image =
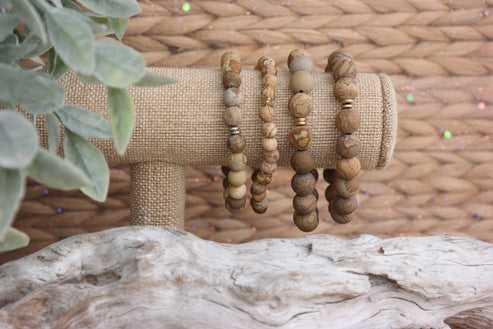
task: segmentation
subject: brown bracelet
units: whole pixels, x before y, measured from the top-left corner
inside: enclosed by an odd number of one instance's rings
[[[337,154],[341,157],[337,162],[336,169],[325,169],[323,173],[324,179],[330,184],[327,188],[325,195],[329,205],[329,212],[335,222],[342,224],[350,222],[354,216],[354,213],[357,208],[357,201],[355,196],[359,188],[359,184],[355,177],[360,173],[361,167],[360,162],[357,155],[361,147],[361,143],[358,137],[353,134],[360,128],[361,120],[360,114],[353,107],[354,101],[357,95],[358,91],[356,80],[357,71],[354,62],[353,57],[347,52],[338,51],[333,53],[329,56],[326,72],[332,72],[334,81],[334,96],[341,104],[341,110],[336,117],[336,125],[342,134],[338,140],[336,146]]]
[[[272,58],[263,56],[258,61],[254,68],[261,71],[262,75],[262,95],[261,93],[263,107],[259,111],[260,118],[265,122],[262,127],[264,154],[264,159],[260,168],[252,174],[251,199],[251,204],[252,208],[256,213],[261,214],[266,212],[268,207],[268,200],[266,196],[266,187],[271,182],[273,173],[275,172],[279,158],[279,153],[277,149],[277,141],[276,137],[277,131],[277,127],[274,121],[275,115],[273,102],[276,97],[276,87],[278,82],[275,62]]]
[[[247,175],[245,171],[246,157],[243,152],[246,144],[245,140],[242,136],[239,126],[241,123],[241,105],[243,97],[239,88],[241,84],[241,66],[239,56],[233,52],[226,52],[221,58],[222,81],[224,88],[224,101],[227,108],[223,117],[230,130],[230,135],[227,142],[227,145],[231,153],[228,158],[228,165],[221,168],[226,177],[222,183],[225,189],[224,196],[226,208],[232,213],[239,213],[245,209],[246,197],[246,185]]]
[[[302,49],[295,49],[289,55],[288,60],[288,64],[291,74],[289,85],[291,90],[296,94],[291,97],[289,104],[289,112],[295,119],[296,127],[292,129],[289,135],[289,141],[296,149],[291,158],[291,166],[296,172],[291,181],[291,185],[296,195],[293,200],[294,213],[293,218],[295,225],[301,230],[307,232],[312,231],[318,226],[319,220],[317,205],[318,194],[315,188],[316,181],[318,178],[318,173],[314,167],[314,158],[309,149],[313,139],[313,135],[311,129],[306,126],[306,119],[313,109],[313,102],[311,98],[308,94],[312,91],[314,82],[312,77],[313,67],[313,63],[306,51]]]

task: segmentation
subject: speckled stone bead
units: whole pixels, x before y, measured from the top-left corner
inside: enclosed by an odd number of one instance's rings
[[[258,60],[256,66],[255,64],[255,68],[259,70],[264,74],[273,74],[273,75],[277,74],[277,70],[275,66],[275,62],[272,58],[263,56]]]
[[[306,118],[312,112],[314,104],[310,96],[306,94],[302,93],[297,93],[290,99],[289,104],[289,110],[291,115],[296,118]]]
[[[359,183],[358,181],[353,179],[351,180],[346,180],[342,178],[338,177],[334,183],[335,189],[338,195],[343,198],[349,198],[354,196],[358,193],[359,187]]]
[[[265,161],[269,163],[277,163],[280,157],[279,151],[276,149],[277,150],[266,152],[264,154],[264,161]]]
[[[262,194],[266,192],[266,185],[254,181],[251,186],[250,190],[252,194],[254,194],[258,195]]]
[[[311,194],[314,191],[316,182],[315,179],[311,173],[298,173],[294,175],[293,176],[291,180],[291,186],[293,190],[297,195],[304,196]]]
[[[232,153],[241,153],[244,149],[246,144],[245,139],[241,136],[243,135],[230,135],[228,138],[227,142],[227,146]]]
[[[342,215],[340,214],[335,210],[332,202],[329,202],[329,212],[332,218],[336,223],[343,224],[349,223],[353,218],[354,217],[354,213],[346,215]]]
[[[258,172],[256,175],[256,181],[262,184],[267,185],[271,183],[272,181],[272,175],[261,172]]]
[[[260,214],[265,213],[267,209],[268,205],[268,200],[269,199],[265,198],[261,201],[260,202],[256,201],[252,198],[250,202],[253,210],[257,213]]]
[[[277,126],[276,124],[272,122],[267,122],[269,123],[264,123],[262,126],[262,133],[265,138],[273,138],[276,136],[277,132]]]
[[[270,98],[272,100],[274,100],[276,97],[276,91],[274,87],[268,86],[264,88],[263,89],[261,95],[263,100],[264,99]]]
[[[271,163],[264,161],[263,162],[260,169],[261,169],[261,171],[267,174],[272,175],[275,171],[277,168],[277,164],[275,163]]]
[[[343,78],[348,78],[355,79],[357,74],[357,72],[356,67],[353,60],[345,59],[336,63],[333,68],[332,73],[335,81],[336,81]]]
[[[222,55],[221,60],[221,66],[223,66],[232,59],[237,61],[240,62],[240,58],[238,54],[234,52],[226,52]]]
[[[273,107],[266,105],[267,106],[263,106],[259,112],[259,115],[261,119],[265,122],[271,122],[273,121],[275,117],[275,113]]]
[[[247,163],[247,158],[245,154],[243,153],[237,153],[233,154],[230,154],[228,157],[228,165],[230,169],[237,170],[230,167],[233,162],[241,162],[245,164]]]
[[[243,100],[243,96],[241,92],[238,88],[229,88],[225,90],[224,91],[224,102],[227,107],[240,107]]]
[[[244,197],[240,199],[234,199],[230,197],[229,197],[225,199],[227,200],[226,201],[232,209],[239,209],[243,207],[245,207],[246,201],[246,197]]]
[[[256,169],[252,172],[251,177],[252,182],[256,182],[256,177],[257,175],[260,171],[260,169]]]
[[[305,126],[298,126],[294,128],[290,132],[289,136],[289,140],[291,144],[292,145],[298,150],[305,150],[309,148],[311,144],[313,139],[313,135],[311,129]]]
[[[238,214],[242,212],[245,208],[245,206],[244,206],[240,208],[235,208],[231,207],[230,203],[226,200],[225,202],[225,206],[228,211],[233,214]]]
[[[356,157],[354,157],[350,159],[341,159],[337,161],[336,169],[337,171],[338,176],[344,179],[349,180],[350,180],[356,177],[359,173],[361,169],[360,160]]]
[[[269,152],[274,151],[277,149],[277,140],[274,138],[264,138],[263,141],[263,146],[265,150]]]
[[[234,71],[230,71],[224,74],[222,79],[223,85],[226,89],[229,88],[233,87],[238,88],[241,84],[241,78],[239,73]]]
[[[229,186],[227,190],[228,192],[228,196],[234,199],[240,199],[245,197],[247,192],[246,185],[243,185],[239,186]]]
[[[317,201],[316,197],[312,194],[309,194],[304,196],[298,195],[296,195],[293,199],[293,207],[298,214],[302,215],[306,215],[311,213],[315,211],[317,203]]]
[[[328,202],[330,202],[338,195],[334,184],[331,184],[326,188],[325,193],[325,197]]]
[[[351,134],[357,131],[360,127],[361,119],[359,112],[354,109],[343,109],[336,115],[336,126],[342,133],[347,134]]]
[[[325,71],[328,72],[334,72],[334,67],[338,62],[343,61],[348,61],[353,62],[353,58],[351,54],[347,52],[343,51],[336,51],[332,53],[331,54],[328,59],[328,63],[327,66],[328,70]]]
[[[306,232],[310,232],[316,229],[319,223],[319,219],[318,215],[315,211],[307,215],[302,215],[295,212],[293,216],[293,220],[295,224],[301,231]]]
[[[266,192],[265,192],[261,194],[252,194],[252,199],[258,202],[259,202],[265,199],[266,197]]]
[[[229,126],[239,126],[241,123],[242,114],[241,113],[241,109],[238,107],[228,107],[224,113],[223,116],[224,122]]]
[[[230,167],[232,171],[240,171],[244,170],[245,166],[245,162],[241,161],[230,161],[232,162],[228,162],[229,166]],[[244,154],[242,153],[235,153],[238,154]]]
[[[289,65],[289,69],[291,73],[294,73],[300,71],[306,71],[310,73],[314,73],[313,72],[314,67],[313,62],[309,57],[302,55],[294,57]]]
[[[233,186],[237,187],[245,184],[247,180],[247,173],[243,170],[239,171],[235,171],[231,170],[228,174],[228,180],[231,186]]]
[[[357,156],[361,148],[361,142],[357,136],[353,135],[341,135],[336,144],[336,150],[338,154],[345,158],[351,158]]]
[[[278,83],[278,79],[276,75],[272,74],[265,74],[262,79],[262,86],[264,87],[268,87],[268,86],[272,87],[276,87]]]
[[[324,169],[323,171],[323,175],[324,179],[327,183],[331,183],[331,184],[335,182],[338,176],[337,175],[337,171],[334,169]]]
[[[358,91],[358,87],[356,82],[354,79],[350,78],[342,78],[338,80],[337,80],[334,85],[334,95],[337,100],[341,102],[344,100],[351,99],[355,99],[357,95]]]
[[[289,83],[290,88],[293,92],[298,93],[310,93],[313,89],[314,85],[314,81],[311,73],[304,71],[299,71],[292,74]]]
[[[304,56],[309,57],[309,53],[304,49],[293,49],[288,56],[288,61],[287,59],[288,68],[291,63],[292,60],[296,57],[300,56]]]
[[[292,169],[298,173],[307,173],[311,171],[313,169],[315,160],[310,150],[303,150],[301,151],[295,151],[292,156],[291,159],[291,165]]]

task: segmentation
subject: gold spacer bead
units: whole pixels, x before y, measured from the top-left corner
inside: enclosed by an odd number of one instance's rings
[[[272,99],[269,97],[264,98],[263,96],[262,101],[262,102],[264,106],[266,105],[270,105],[268,106],[274,107]]]
[[[341,102],[341,105],[342,109],[351,109],[353,107],[354,101],[355,100],[350,99],[346,99]]]
[[[306,120],[307,119],[302,117],[300,118],[296,118],[295,121],[296,126],[305,126],[307,124]]]

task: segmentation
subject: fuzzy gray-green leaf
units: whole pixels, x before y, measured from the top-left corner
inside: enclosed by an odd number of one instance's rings
[[[124,154],[126,148],[129,142],[135,122],[135,113],[133,101],[129,93],[126,89],[108,88],[108,107],[110,115],[112,127],[113,127],[113,135],[116,148],[120,155]]]
[[[52,153],[56,154],[58,150],[60,141],[60,124],[57,118],[54,114],[50,113],[49,113],[45,115],[45,123],[47,132],[48,142],[48,148]]]
[[[16,15],[18,15],[25,24],[29,27],[31,31],[41,39],[44,44],[48,40],[47,36],[43,22],[35,7],[27,0],[11,0],[14,7]]]
[[[5,236],[2,241],[1,239],[0,242],[0,252],[12,250],[24,247],[28,245],[29,241],[29,237],[24,233],[14,228],[10,227],[9,227]]]
[[[107,0],[103,1],[99,0],[79,0],[80,3],[89,9],[97,13],[102,14],[109,17],[122,18],[126,18],[138,14],[141,10],[136,0]]]
[[[38,139],[36,131],[33,125],[22,115],[14,111],[2,110],[0,113],[0,167],[9,168],[22,168],[27,166],[34,158],[38,145]]]
[[[76,165],[78,167],[89,177],[94,186],[81,188],[82,192],[97,201],[104,202],[107,194],[109,183],[109,168],[101,151],[95,146],[82,137],[66,129],[64,139],[64,147],[66,158]]]
[[[147,71],[146,71],[145,75],[140,80],[133,84],[133,86],[140,87],[155,87],[162,86],[170,84],[178,83],[180,80],[177,78],[167,76]]]
[[[60,78],[67,72],[68,68],[68,67],[58,55],[54,49],[55,48],[51,48],[48,52],[48,71],[54,78],[58,80]]]
[[[12,14],[6,13],[0,13],[0,42],[4,40],[12,31],[17,25],[19,22],[19,18],[16,16]]]
[[[65,127],[69,129],[73,132],[85,138],[95,138],[108,139],[112,137],[112,128],[110,122],[101,115],[88,110],[71,105],[66,105],[56,111],[56,114]]]
[[[114,18],[108,17],[109,24],[112,30],[118,38],[120,40],[122,39],[126,30],[129,20],[128,18]]]
[[[0,242],[4,239],[5,235],[12,223],[21,201],[24,196],[25,187],[24,184],[24,176],[20,170],[14,169],[5,169],[0,167]]]

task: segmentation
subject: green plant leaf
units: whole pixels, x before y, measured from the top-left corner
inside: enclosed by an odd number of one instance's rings
[[[122,39],[126,30],[129,20],[128,18],[114,18],[108,17],[109,24],[112,30],[118,38],[120,40]]]
[[[96,138],[107,139],[112,138],[112,130],[111,123],[102,116],[98,114],[88,110],[71,105],[66,105],[55,112],[58,117],[65,127],[69,129],[73,132],[85,138]]]
[[[95,77],[92,75],[85,75],[78,73],[77,74],[79,80],[87,84],[98,85],[103,85],[103,83]]]
[[[141,10],[136,0],[107,0],[103,1],[99,0],[78,0],[82,5],[95,12],[109,17],[120,18],[126,18],[138,14]]]
[[[16,15],[20,17],[23,22],[29,27],[31,31],[41,39],[44,44],[48,40],[43,21],[36,9],[29,1],[25,0],[11,0],[14,7]]]
[[[49,113],[44,116],[45,120],[45,124],[47,132],[48,142],[48,148],[52,153],[56,154],[58,150],[60,141],[60,124],[56,116],[52,113]]]
[[[82,137],[72,132],[68,129],[65,129],[64,143],[65,157],[82,170],[90,179],[94,185],[90,187],[85,187],[81,188],[81,191],[88,196],[97,201],[104,202],[107,194],[109,183],[109,169],[103,154],[98,148]]]
[[[66,64],[77,72],[85,74],[91,74],[94,69],[94,46],[93,35],[90,27],[85,20],[79,17],[73,10],[61,8],[54,8],[46,13],[48,34],[58,54]]]
[[[28,175],[38,182],[47,186],[63,190],[69,190],[78,189],[84,187],[89,187],[93,185],[92,181],[88,178],[82,170],[67,160],[63,159],[43,148],[39,148],[33,162],[27,167]]]
[[[0,168],[0,240],[2,242],[6,234],[14,219],[14,217],[19,207],[21,201],[24,196],[25,189],[24,180],[24,175],[21,170]]]
[[[18,44],[0,44],[0,58],[12,59],[17,60],[19,59],[28,57],[28,54],[36,48],[36,44],[27,44],[23,42],[24,43]]]
[[[114,40],[109,39],[97,40],[95,44],[96,64],[94,72],[94,76],[108,86],[118,88],[123,88],[140,80],[146,72],[145,67],[146,64],[144,58],[137,51]]]
[[[48,41],[43,43],[41,39],[35,35],[34,34],[30,34],[25,38],[21,44],[27,45],[31,45],[35,46],[24,56],[27,58],[38,56],[45,53],[47,51],[52,47],[50,43]],[[44,65],[44,63],[41,64]]]
[[[112,88],[108,87],[108,107],[112,124],[114,141],[117,151],[121,155],[123,155],[130,139],[135,122],[135,113],[133,101],[128,91],[125,89]]]
[[[27,119],[16,111],[0,110],[0,167],[9,168],[13,169],[26,167],[34,159],[38,146],[38,137],[35,129],[32,123]]]
[[[157,87],[180,82],[181,81],[177,78],[171,77],[147,71],[146,71],[145,75],[138,81],[137,82],[133,84],[133,86],[140,87]]]
[[[3,240],[0,240],[0,252],[12,250],[21,248],[27,246],[29,242],[29,237],[24,233],[14,228],[10,227],[9,227]]]
[[[12,31],[17,25],[20,21],[18,17],[12,14],[6,13],[0,13],[0,41],[3,41]]]
[[[77,11],[82,13],[83,12],[77,4],[70,0],[61,0],[63,7],[65,7],[69,9]]]
[[[54,78],[58,80],[60,78],[67,72],[68,68],[68,67],[58,55],[54,49],[55,48],[51,48],[48,52],[48,71]]]
[[[99,26],[99,27],[98,31],[93,29],[93,33],[97,36],[104,36],[113,33],[113,31],[110,25],[108,17],[92,15],[91,16],[87,17],[95,26]]]
[[[0,98],[0,102],[4,104],[19,104],[27,111],[32,114],[38,114],[47,113],[55,110],[63,105],[65,97],[65,89],[48,75],[37,72],[31,71],[5,64],[0,64]]]

